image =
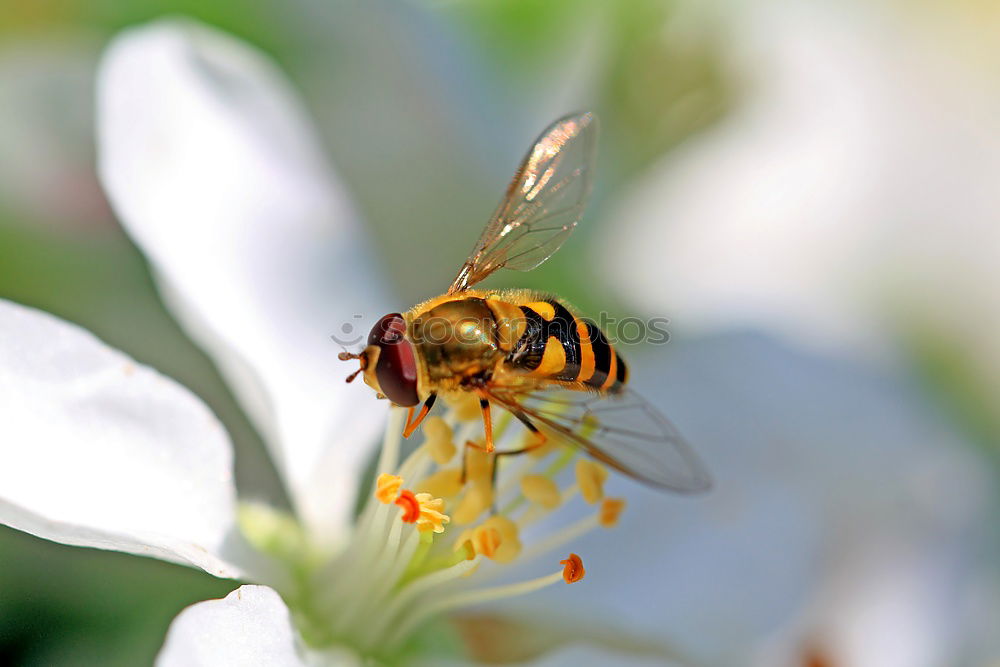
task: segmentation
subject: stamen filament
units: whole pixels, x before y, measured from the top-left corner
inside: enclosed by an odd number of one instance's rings
[[[600,526],[598,514],[592,514],[582,518],[550,536],[542,541],[533,543],[530,547],[524,550],[519,559],[525,562],[541,554],[557,550],[565,544],[579,538]]]
[[[299,584],[305,592],[315,583],[323,583],[321,590],[308,594],[309,613],[319,616],[316,628],[320,642],[343,641],[371,654],[390,655],[437,616],[463,607],[526,594],[562,581],[573,582],[583,577],[583,563],[573,555],[559,563],[567,567],[547,575],[514,583],[494,582],[509,569],[502,566],[513,561],[528,561],[556,551],[597,527],[613,525],[624,504],[620,500],[602,503],[598,511],[523,549],[520,538],[523,529],[581,494],[580,472],[575,481],[558,479],[580,452],[572,447],[550,448],[544,456],[488,457],[465,446],[484,434],[477,400],[475,419],[460,418],[457,408],[425,422],[422,442],[403,456],[402,425],[405,415],[401,408],[391,409],[377,464],[375,483],[358,517],[354,543],[314,571],[306,573]],[[529,434],[512,433],[513,414],[498,413],[493,435],[500,451],[515,452]],[[504,511],[482,516],[491,505]],[[467,473],[465,486],[458,483],[462,469]],[[478,569],[486,558],[493,561],[490,566]]]
[[[386,607],[377,616],[377,620],[369,626],[369,630],[366,634],[365,640],[370,643],[383,636],[385,631],[396,619],[400,612],[418,596],[430,590],[462,577],[479,565],[482,558],[478,556],[471,560],[463,560],[447,568],[432,573],[415,580],[401,588]]]
[[[405,568],[410,562],[420,542],[420,532],[414,527],[403,544],[399,554],[395,556],[385,574],[379,573],[375,578],[375,586],[362,606],[360,613],[365,614],[378,609],[384,602],[385,597],[390,594],[402,576]]]
[[[379,458],[375,469],[378,473],[392,471],[397,467],[401,440],[401,427],[404,414],[402,408],[392,407],[390,412]],[[373,504],[370,497],[368,504]]]
[[[391,646],[396,645],[430,617],[454,609],[527,594],[559,582],[563,582],[563,568],[554,573],[518,583],[460,592],[430,602],[405,618],[387,642]]]

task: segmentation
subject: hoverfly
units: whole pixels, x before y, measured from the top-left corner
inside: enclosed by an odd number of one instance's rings
[[[542,445],[550,435],[576,445],[596,460],[640,481],[659,488],[691,493],[706,490],[710,484],[708,473],[669,421],[627,386],[628,366],[600,328],[554,296],[527,290],[475,290],[474,285],[501,268],[527,271],[537,267],[557,251],[581,219],[593,177],[597,122],[590,112],[562,117],[543,132],[526,155],[482,235],[445,294],[419,304],[406,313],[391,313],[381,318],[371,330],[365,349],[357,354],[342,352],[340,359],[360,359],[360,368],[348,377],[348,383],[358,375],[382,397],[409,410],[403,434],[407,438],[425,418],[438,398],[471,393],[478,397],[484,423],[485,451],[494,452],[491,405],[510,411],[537,439],[516,453]]]

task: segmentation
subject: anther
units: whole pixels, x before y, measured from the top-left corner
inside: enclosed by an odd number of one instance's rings
[[[603,485],[608,475],[607,469],[597,463],[584,459],[578,460],[575,469],[577,482],[582,497],[588,503],[593,504],[602,499],[603,495]]]
[[[433,441],[440,440],[444,440],[451,441],[453,436],[452,429],[442,417],[438,416],[433,416],[426,419],[422,427],[424,434],[428,439]]]
[[[440,533],[444,532],[444,524],[450,523],[450,517],[443,513],[444,505],[444,500],[440,498],[436,498],[426,493],[419,493],[415,496],[419,504],[419,517],[417,521],[418,529],[423,532],[432,531],[435,533]]]
[[[484,446],[470,440],[465,443],[466,469],[467,479],[473,482],[484,483],[489,483],[492,471],[493,457],[485,451]]]
[[[575,583],[583,579],[585,575],[585,571],[582,560],[576,553],[570,553],[566,560],[559,561],[564,567],[562,575],[565,582],[570,584]]]
[[[496,562],[503,564],[510,563],[520,555],[522,548],[518,533],[517,525],[509,519],[498,515],[490,518],[473,531],[472,541],[477,552]]]
[[[440,498],[436,498],[427,493],[414,493],[407,489],[403,489],[394,503],[403,509],[401,520],[406,523],[416,523],[418,529],[422,532],[432,531],[436,533],[444,532],[444,524],[450,523],[450,517],[443,513],[444,501]]]
[[[521,480],[521,486],[522,494],[530,501],[538,505],[547,510],[555,509],[561,503],[561,495],[557,484],[551,479],[543,475],[536,475],[525,475]]]
[[[492,493],[488,483],[479,482],[471,484],[453,512],[455,523],[461,525],[469,524],[476,520],[492,503]]]
[[[422,480],[417,487],[419,491],[428,493],[436,497],[450,498],[458,495],[462,491],[462,486],[460,478],[462,471],[458,468],[446,468],[438,471]]]
[[[605,498],[598,513],[598,520],[601,526],[607,528],[611,527],[617,524],[620,515],[624,509],[626,504],[625,500],[621,498]]]
[[[476,551],[481,554],[491,559],[495,556],[503,541],[502,536],[499,530],[493,527],[485,527],[476,531],[474,535]]]
[[[427,446],[428,451],[432,459],[439,465],[445,465],[455,457],[456,448],[451,439],[435,439],[428,440]]]
[[[394,502],[398,498],[403,481],[402,477],[386,473],[381,473],[376,481],[375,498],[381,502],[387,504]]]

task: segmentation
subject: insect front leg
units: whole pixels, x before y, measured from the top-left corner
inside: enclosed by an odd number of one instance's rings
[[[427,415],[434,404],[437,396],[435,393],[431,393],[423,405],[415,420],[413,417],[415,407],[410,407],[408,411],[406,423],[402,434],[404,438],[408,438],[422,422]]]
[[[497,484],[497,480],[500,457],[517,455],[526,453],[544,446],[548,441],[547,436],[538,429],[530,420],[528,416],[518,410],[507,408],[536,437],[533,443],[514,450],[498,451],[489,446],[493,440],[487,440],[487,446],[482,446],[471,440],[466,441],[463,451],[460,479],[461,484],[464,485],[467,479],[468,461],[468,450],[473,449],[494,455],[489,459],[490,469],[490,490],[495,491]],[[494,496],[491,509],[492,513],[496,515],[496,499]],[[483,399],[487,406],[485,410],[489,410],[489,402]]]

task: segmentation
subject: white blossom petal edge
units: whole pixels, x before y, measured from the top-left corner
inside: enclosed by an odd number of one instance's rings
[[[235,531],[235,491],[232,475],[232,452],[227,433],[207,407],[194,395],[174,381],[104,345],[89,332],[42,312],[0,299],[0,419],[5,433],[0,453],[0,523],[56,542],[134,553],[197,566],[217,576],[237,578],[242,572],[223,557],[239,543]]]
[[[274,590],[265,586],[244,585],[232,592],[223,599],[200,602],[182,611],[171,624],[165,643],[156,661],[158,667],[190,667],[228,665],[266,665],[276,667],[298,667],[306,664],[298,653],[297,643],[288,608]]]
[[[211,353],[268,443],[298,512],[321,544],[345,539],[361,469],[384,421],[385,407],[343,381],[347,372],[336,358],[340,348],[329,337],[351,324],[355,334],[368,332],[364,322],[388,309],[374,278],[366,269],[371,265],[353,210],[318,149],[320,144],[298,99],[275,66],[259,51],[222,33],[186,20],[164,20],[123,32],[108,48],[98,74],[98,141],[101,179],[123,225],[153,264],[163,296],[193,337]]]

